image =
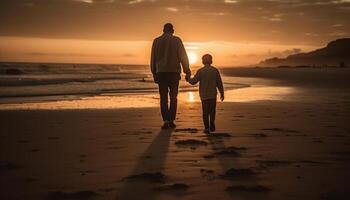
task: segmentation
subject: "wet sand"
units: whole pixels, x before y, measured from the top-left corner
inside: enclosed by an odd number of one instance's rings
[[[1,199],[168,199],[324,199],[348,199],[350,195],[350,123],[350,102],[348,98],[338,98],[345,93],[333,95],[332,90],[306,90],[296,87],[283,98],[269,98],[265,100],[237,101],[229,100],[217,105],[217,132],[212,136],[207,136],[202,133],[201,106],[198,101],[179,101],[176,130],[160,131],[161,120],[159,109],[154,106],[143,108],[73,109],[24,109],[0,111],[0,149]],[[245,93],[249,88],[234,91],[238,98],[251,93]],[[322,98],[327,92],[328,98]]]

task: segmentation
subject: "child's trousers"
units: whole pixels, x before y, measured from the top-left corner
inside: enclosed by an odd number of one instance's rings
[[[205,129],[209,129],[209,121],[210,123],[210,124],[214,124],[215,120],[216,110],[216,98],[214,99],[210,99],[202,100],[202,111],[203,121],[205,128]]]

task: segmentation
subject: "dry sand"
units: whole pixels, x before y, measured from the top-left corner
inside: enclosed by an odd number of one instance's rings
[[[322,98],[318,90],[299,91],[297,100],[280,100],[218,103],[217,112],[217,132],[212,136],[207,136],[202,133],[200,102],[181,102],[178,109],[177,130],[160,131],[161,119],[158,108],[108,109],[54,110],[0,110],[0,159],[0,199],[170,199],[284,199],[350,199],[350,123],[350,99]],[[309,96],[308,101],[299,101],[305,96]]]

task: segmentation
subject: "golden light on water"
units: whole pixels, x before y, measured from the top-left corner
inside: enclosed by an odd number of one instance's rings
[[[190,102],[194,102],[195,101],[195,97],[193,92],[188,92],[188,101]]]
[[[188,57],[190,65],[191,64],[195,64],[197,62],[198,58],[197,54],[193,52],[188,52]]]

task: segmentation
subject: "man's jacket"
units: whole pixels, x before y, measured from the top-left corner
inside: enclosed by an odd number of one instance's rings
[[[172,72],[181,73],[181,64],[183,69],[183,72],[187,74],[191,74],[189,67],[189,61],[183,44],[180,38],[173,35],[169,33],[165,33],[153,41],[151,56],[151,61],[150,65],[152,73],[155,74],[161,72]]]

